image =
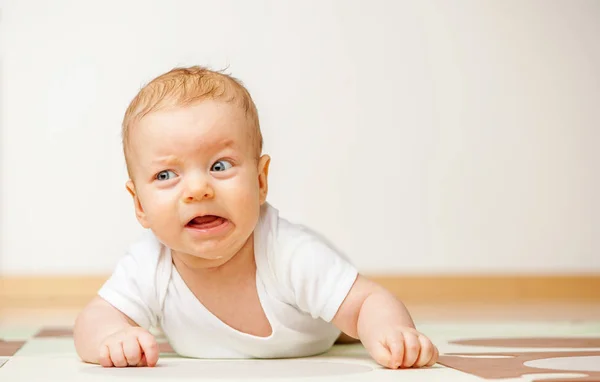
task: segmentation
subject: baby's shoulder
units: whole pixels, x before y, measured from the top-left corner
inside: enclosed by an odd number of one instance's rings
[[[267,258],[277,273],[288,273],[290,268],[296,263],[312,256],[320,256],[323,252],[334,253],[340,252],[327,238],[310,227],[306,225],[292,221],[278,215],[275,217],[276,223],[271,225],[272,229],[269,240],[270,244],[267,253]]]
[[[321,236],[308,226],[301,224],[292,222],[284,218],[279,218],[277,234],[276,235],[276,243],[279,251],[295,251],[303,247],[308,243],[313,242],[326,241]]]
[[[129,253],[135,256],[158,257],[160,254],[162,245],[155,235],[150,230],[146,230],[129,246]]]
[[[141,236],[129,246],[125,259],[129,258],[129,261],[136,269],[139,273],[152,275],[164,267],[166,263],[170,264],[170,252],[165,250],[167,249],[150,230],[148,230],[143,232]]]
[[[279,251],[290,252],[306,251],[317,246],[322,246],[330,248],[334,248],[333,244],[323,235],[312,228],[306,225],[292,221],[280,216],[278,220],[276,237],[276,241]]]

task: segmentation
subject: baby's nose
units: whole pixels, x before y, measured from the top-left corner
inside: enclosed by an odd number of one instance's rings
[[[186,189],[184,195],[183,201],[188,203],[205,199],[212,199],[214,196],[214,190],[207,176],[192,176],[187,179],[186,184]]]

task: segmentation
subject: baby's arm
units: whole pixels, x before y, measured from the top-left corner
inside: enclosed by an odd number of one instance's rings
[[[153,366],[157,364],[159,352],[157,344],[153,335],[139,326],[129,318],[100,297],[95,297],[84,309],[76,319],[74,331],[74,338],[76,350],[81,359],[87,362],[99,364],[106,367],[143,366]]]
[[[332,321],[338,328],[348,335],[360,339],[374,359],[380,364],[389,368],[430,366],[436,363],[438,358],[438,350],[427,337],[417,331],[410,315],[403,303],[383,287],[359,275],[347,296]]]

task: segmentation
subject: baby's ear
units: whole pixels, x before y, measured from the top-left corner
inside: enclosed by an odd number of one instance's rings
[[[262,205],[266,200],[267,195],[268,191],[268,174],[270,162],[271,158],[267,155],[263,155],[260,159],[258,165],[259,194],[260,198],[260,204]]]
[[[126,182],[126,187],[128,191],[131,195],[133,199],[136,217],[139,222],[144,228],[148,229],[149,225],[144,211],[138,196],[135,189],[135,185],[131,179]]]

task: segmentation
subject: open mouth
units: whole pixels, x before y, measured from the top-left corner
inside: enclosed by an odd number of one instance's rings
[[[222,225],[227,222],[227,219],[218,216],[212,215],[206,215],[204,216],[200,216],[193,219],[188,222],[186,226],[190,228],[205,230],[213,229]]]

